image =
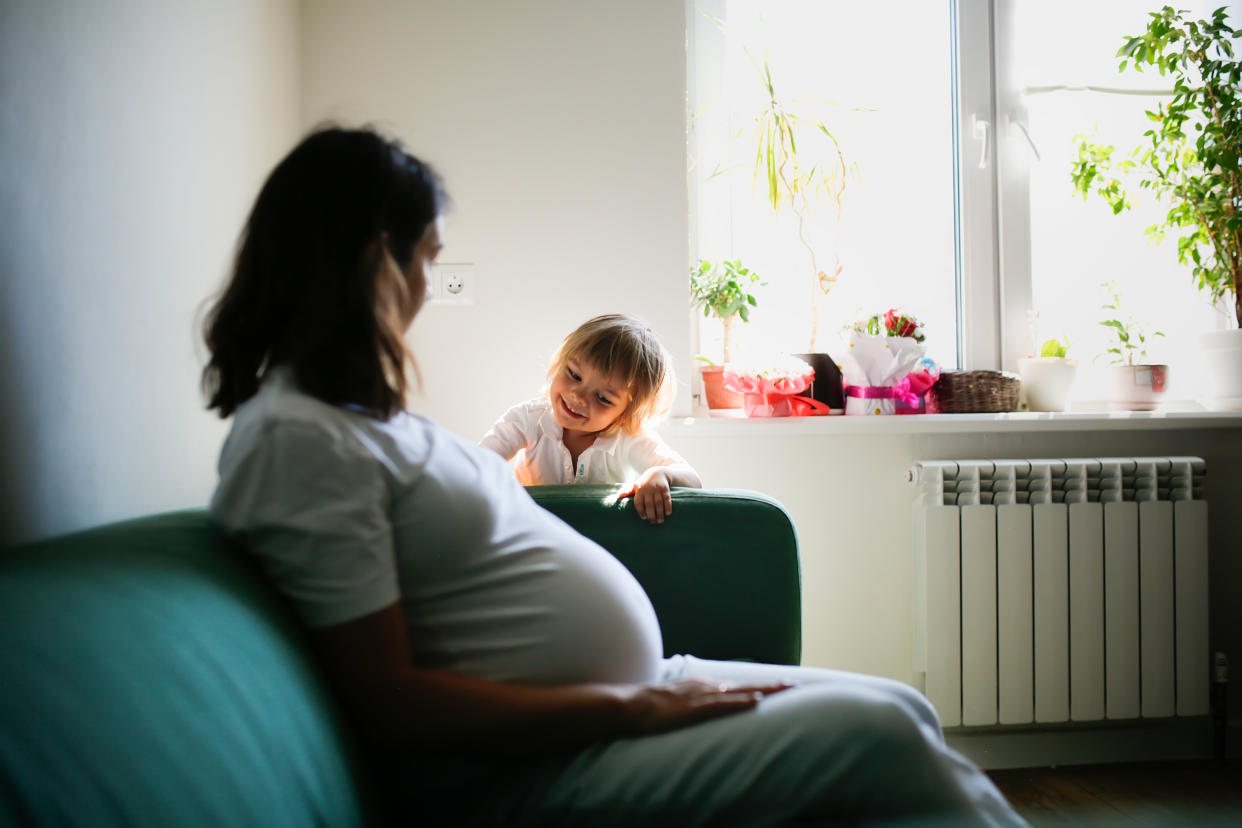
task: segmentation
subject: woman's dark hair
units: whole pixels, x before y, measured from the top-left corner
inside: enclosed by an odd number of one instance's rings
[[[417,243],[445,206],[446,197],[441,180],[431,168],[406,152],[400,143],[369,130],[328,127],[311,133],[278,164],[262,187],[241,235],[230,280],[205,317],[204,338],[211,355],[201,377],[209,408],[226,418],[257,392],[262,373],[274,365],[288,365],[301,389],[325,402],[358,404],[376,417],[387,418],[404,407],[411,357],[403,340],[411,304],[403,273],[410,263]]]

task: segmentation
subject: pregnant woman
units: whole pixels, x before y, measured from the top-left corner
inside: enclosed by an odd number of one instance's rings
[[[257,560],[299,614],[349,713],[390,780],[397,819],[504,825],[660,825],[820,823],[917,820],[1004,825],[1022,823],[982,772],[944,745],[935,713],[919,694],[895,681],[835,671],[662,657],[660,629],[648,599],[631,575],[610,554],[534,504],[499,457],[405,409],[413,362],[403,337],[427,297],[427,270],[441,248],[444,190],[436,174],[395,142],[368,130],[328,128],[311,133],[271,172],[246,223],[230,279],[204,326],[210,359],[202,377],[210,408],[234,420],[222,451],[211,513]]]

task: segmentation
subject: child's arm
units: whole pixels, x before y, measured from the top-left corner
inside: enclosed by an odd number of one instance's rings
[[[701,488],[703,484],[697,472],[679,455],[652,434],[646,434],[634,440],[635,467],[645,469],[635,483],[634,498],[635,509],[641,518],[656,523],[662,523],[672,510],[670,486]]]
[[[523,403],[512,407],[499,419],[479,441],[479,445],[494,451],[506,460],[512,459],[519,451],[528,446],[529,438],[530,403]]]

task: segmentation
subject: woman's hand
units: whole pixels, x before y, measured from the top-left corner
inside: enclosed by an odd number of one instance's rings
[[[672,502],[670,490],[670,479],[666,468],[661,465],[647,469],[638,479],[634,489],[634,504],[639,517],[654,523],[663,523],[666,516],[672,513]]]
[[[646,685],[586,684],[551,686],[510,684],[413,665],[407,630],[400,605],[394,604],[371,615],[314,631],[319,656],[363,738],[377,747],[437,751],[442,753],[532,755],[554,749],[575,748],[597,741],[666,731],[753,708],[760,697],[786,689],[788,685],[731,685],[695,680]]]
[[[711,719],[745,711],[755,707],[762,697],[789,689],[790,684],[755,685],[734,685],[694,679],[686,679],[667,683],[631,686],[625,703],[639,735],[669,731]]]

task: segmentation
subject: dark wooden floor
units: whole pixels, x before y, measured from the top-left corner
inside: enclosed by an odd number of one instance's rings
[[[1169,826],[1242,826],[1242,760],[1234,759],[1224,766],[1215,762],[1154,762],[1100,765],[1087,765],[989,771],[993,780],[1023,817],[1036,826],[1114,825]]]

